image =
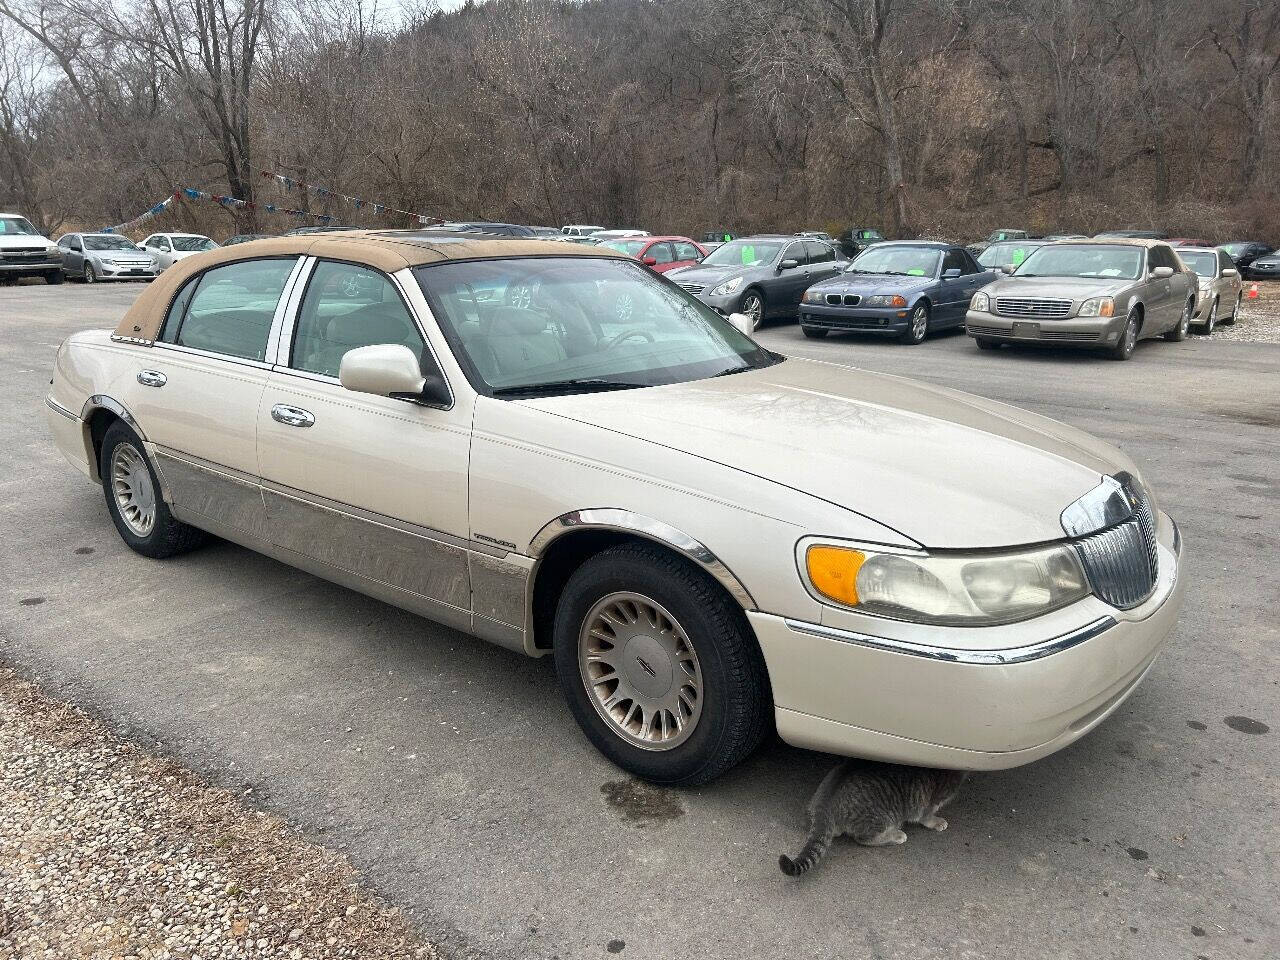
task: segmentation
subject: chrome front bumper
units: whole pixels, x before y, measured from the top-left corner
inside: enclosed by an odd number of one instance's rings
[[[784,740],[795,745],[828,752],[924,766],[970,769],[1001,769],[1031,762],[1065,747],[1093,729],[1122,704],[1149,671],[1176,622],[1186,584],[1179,573],[1182,543],[1175,524],[1166,520],[1160,543],[1160,574],[1153,595],[1134,609],[1122,611],[1090,599],[1088,622],[1037,637],[1038,621],[1021,624],[1025,642],[996,649],[948,645],[881,636],[760,613],[748,613],[764,653],[774,694],[777,729]],[[983,628],[958,628],[951,636],[974,635]]]

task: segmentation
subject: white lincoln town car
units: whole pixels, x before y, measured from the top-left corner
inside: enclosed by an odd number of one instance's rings
[[[78,332],[58,348],[47,416],[59,449],[104,492],[108,512],[125,543],[147,558],[173,557],[214,535],[529,656],[553,655],[561,689],[586,736],[618,766],[657,783],[701,784],[741,761],[772,731],[802,747],[931,767],[993,769],[1024,764],[1064,747],[1104,721],[1143,680],[1171,629],[1181,603],[1180,536],[1131,460],[1113,447],[1063,424],[960,392],[770,352],[750,339],[746,317],[723,318],[632,259],[595,246],[424,232],[370,232],[260,240],[180,260],[142,294],[115,330]]]

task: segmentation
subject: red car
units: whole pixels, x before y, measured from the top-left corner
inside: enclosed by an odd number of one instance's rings
[[[629,255],[639,260],[656,272],[663,273],[676,268],[687,266],[700,262],[709,252],[705,247],[689,238],[678,236],[643,236],[618,238],[606,241],[599,245]]]

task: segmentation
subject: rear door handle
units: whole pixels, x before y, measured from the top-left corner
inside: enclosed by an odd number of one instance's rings
[[[285,404],[277,404],[272,407],[271,415],[274,420],[287,425],[299,427],[309,427],[315,424],[315,418],[308,410]]]
[[[139,383],[146,386],[155,387],[163,387],[167,382],[167,376],[160,371],[150,370],[143,370],[138,373],[136,378]]]

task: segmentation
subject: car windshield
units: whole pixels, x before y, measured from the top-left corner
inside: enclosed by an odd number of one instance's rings
[[[1252,245],[1250,242],[1240,242],[1238,243],[1232,243],[1224,244],[1222,247],[1231,257],[1237,257],[1247,252]]]
[[[41,235],[28,220],[22,217],[0,217],[0,235],[40,236]]]
[[[114,235],[89,235],[84,237],[84,245],[87,250],[101,251],[122,250],[135,250],[140,249],[125,237]]]
[[[1015,266],[1020,265],[1038,244],[1032,244],[1025,242],[1005,242],[993,244],[985,249],[977,259],[979,264],[985,267],[996,267],[1011,264]]]
[[[602,242],[600,246],[618,251],[631,256],[636,256],[643,249],[647,242],[646,240],[633,239],[615,239]]]
[[[702,260],[703,265],[716,266],[753,267],[767,265],[775,260],[786,241],[780,240],[761,240],[745,239],[726,242]]]
[[[183,252],[195,252],[212,250],[217,246],[211,239],[199,236],[175,236],[171,238],[175,250]]]
[[[1114,279],[1138,279],[1142,266],[1142,251],[1139,247],[1115,245],[1054,244],[1041,247],[1032,252],[1015,272],[1014,276],[1092,277]]]
[[[1212,277],[1216,274],[1217,255],[1211,252],[1195,252],[1179,250],[1178,255],[1186,265],[1201,277]]]
[[[943,251],[936,248],[928,247],[878,245],[868,249],[858,256],[846,270],[850,273],[883,274],[922,277],[934,277]]]
[[[633,261],[571,257],[542,257],[441,263],[416,268],[416,276],[443,331],[477,387],[498,396],[533,396],[650,386],[708,378],[771,365],[783,358],[763,349],[702,303]]]

